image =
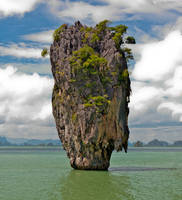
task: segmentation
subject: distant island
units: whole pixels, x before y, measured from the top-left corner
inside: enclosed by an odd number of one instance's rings
[[[8,138],[0,136],[0,146],[61,146],[61,144],[60,140],[56,140],[48,139],[44,140],[38,139],[32,139],[16,138]]]
[[[62,146],[61,141],[57,139],[58,140],[47,139],[43,140],[39,139],[33,139],[15,138],[7,138],[4,136],[0,136],[0,146]],[[162,141],[155,139],[147,143],[144,143],[140,141],[134,142],[133,143],[129,142],[128,145],[130,147],[182,147],[182,141],[176,141],[172,144],[169,144],[169,143],[165,141]]]
[[[138,141],[134,143],[133,144],[134,147],[182,147],[182,141],[176,141],[172,144],[169,144],[169,143],[165,141],[162,141],[155,139],[147,143],[146,144],[140,141]]]

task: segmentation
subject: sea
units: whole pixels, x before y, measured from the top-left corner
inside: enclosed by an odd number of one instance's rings
[[[111,160],[109,171],[85,171],[75,170],[70,167],[68,159],[65,152],[59,147],[0,147],[0,200],[182,200],[182,148],[129,148],[128,153],[120,152],[113,152]]]

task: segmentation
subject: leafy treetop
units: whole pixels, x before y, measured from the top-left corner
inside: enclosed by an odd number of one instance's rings
[[[65,29],[67,28],[67,24],[62,24],[59,28],[55,30],[53,34],[53,38],[55,41],[59,41],[60,37],[60,33]]]

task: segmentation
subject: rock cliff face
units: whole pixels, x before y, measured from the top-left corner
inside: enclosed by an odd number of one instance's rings
[[[124,42],[123,35],[126,31],[127,27],[122,25],[111,28],[107,27],[108,21],[105,20],[94,27],[95,28],[84,26],[78,21],[73,26],[63,25],[54,32],[54,41],[50,49],[50,56],[53,74],[55,81],[52,97],[52,101],[53,113],[56,123],[58,134],[69,159],[72,167],[76,169],[108,170],[111,154],[114,149],[118,151],[123,149],[127,151],[129,133],[128,124],[128,116],[129,112],[128,105],[130,93],[130,81],[127,69],[127,58],[133,58],[129,49],[119,48]]]

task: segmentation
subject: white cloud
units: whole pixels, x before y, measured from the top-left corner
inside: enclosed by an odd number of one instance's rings
[[[45,43],[52,43],[53,39],[53,35],[52,37],[54,31],[52,30],[48,30],[50,31],[45,31],[37,33],[25,35],[22,37],[23,39],[36,42]]]
[[[40,60],[44,62],[37,63],[33,64],[35,63],[25,63],[27,64],[19,63],[0,63],[1,67],[2,68],[6,68],[10,65],[13,66],[18,69],[19,72],[28,73],[28,74],[32,73],[31,74],[36,72],[37,73],[44,75],[50,75],[52,76],[50,60],[46,60],[46,62],[43,61],[45,60]]]
[[[119,7],[124,10],[123,11],[127,13],[138,12],[159,12],[159,5],[158,7],[152,2],[154,1],[148,0],[138,0],[132,1],[124,0],[120,1],[122,0],[103,0],[101,1],[109,3],[109,5],[113,5],[114,6]],[[155,2],[158,4],[158,1]]]
[[[52,114],[52,110],[51,109],[52,105],[51,102],[48,102],[44,104],[41,109],[39,113],[37,113],[37,115],[33,117],[34,120],[38,119],[45,120],[46,118],[51,116]]]
[[[41,76],[36,73],[30,75],[17,71],[17,69],[12,66],[9,66],[4,69],[0,68],[0,105],[0,135],[3,135],[7,137],[18,138],[32,138],[43,139],[47,138],[58,139],[56,128],[53,117],[52,113],[51,98],[54,81],[53,79],[46,76]]]
[[[54,80],[47,77],[42,77],[35,73],[33,75],[29,75],[17,72],[15,68],[11,66],[4,69],[0,69],[0,105],[1,103],[0,112],[0,116],[1,120],[7,123],[13,123],[14,120],[21,124],[24,123],[28,123],[31,121],[40,120],[45,120],[52,117],[51,102],[51,96],[53,84]]]
[[[175,70],[174,76],[170,79],[168,79],[165,83],[166,87],[167,85],[166,95],[168,95],[174,97],[181,97],[182,95],[182,66],[177,66]]]
[[[181,6],[182,6],[182,2],[178,0],[137,0],[133,1],[123,0],[101,0],[102,2],[106,2],[110,5],[113,5],[117,7],[123,8],[123,11],[126,12],[130,13],[134,12],[149,13],[158,13],[162,11],[167,10],[173,9],[175,10],[182,11]]]
[[[5,46],[0,45],[0,56],[13,56],[19,58],[34,58],[38,59],[42,58],[41,53],[42,49],[38,48],[28,47],[24,44],[13,44]]]
[[[164,38],[163,40],[142,45],[139,45],[140,48],[136,47],[135,51],[139,50],[139,55],[133,70],[132,75],[132,93],[130,107],[131,110],[129,118],[129,122],[132,127],[137,126],[143,126],[143,127],[154,124],[165,124],[164,127],[171,123],[179,123],[182,119],[182,105],[181,101],[182,89],[182,36],[179,31],[173,31]],[[180,136],[180,133],[177,134]]]
[[[130,107],[131,108],[133,112],[142,112],[147,109],[154,104],[154,101],[156,101],[160,99],[163,93],[162,89],[156,88],[152,86],[149,85],[151,84],[147,84],[135,81],[132,81],[132,85],[131,85],[133,93],[131,96],[131,100]]]
[[[181,104],[174,102],[164,102],[166,103],[161,103],[158,107],[159,112],[161,110],[168,110],[172,113],[172,117],[177,119],[178,120],[182,122],[182,104]]]
[[[32,11],[35,7],[37,3],[41,2],[43,0],[27,0],[29,1],[21,0],[0,0],[0,16],[5,16],[3,17],[14,15],[18,15],[16,14],[20,15],[24,14],[24,13]]]
[[[113,21],[117,21],[122,19],[129,20],[131,19],[125,16],[128,14],[133,14],[132,19],[135,18],[140,19],[140,16],[152,14],[155,14],[155,17],[164,15],[166,19],[172,15],[175,15],[173,11],[176,10],[182,13],[182,1],[172,0],[174,1],[168,0],[165,1],[161,0],[137,0],[133,1],[123,0],[95,0],[92,4],[88,2],[82,1],[68,1],[70,0],[64,1],[52,0],[51,2],[47,2],[50,7],[52,13],[63,20],[71,21],[74,20],[80,20],[85,21],[88,23],[97,23],[104,19],[108,19]]]
[[[146,124],[162,123],[166,121],[170,121],[171,115],[169,112],[164,114],[160,112],[157,111],[157,108],[160,103],[163,102],[164,98],[164,88],[161,87],[151,83],[147,83],[138,81],[132,81],[131,84],[132,92],[130,100],[129,109],[130,107],[129,122],[129,126],[142,126]]]
[[[83,1],[77,1],[73,2],[69,1],[61,1],[55,0],[47,3],[49,4],[49,5],[53,14],[62,19],[60,20],[65,20],[69,22],[71,21],[72,23],[72,19],[75,20],[89,21],[96,23],[103,20],[107,18],[107,19],[114,20],[118,20],[123,17],[123,13],[116,7],[111,7],[107,5],[94,5],[87,3]]]
[[[132,74],[133,77],[138,80],[147,80],[158,81],[165,80],[167,76],[174,72],[174,70],[178,64],[182,63],[182,36],[179,31],[173,31],[162,41],[144,45],[141,54],[141,60],[136,64]]]

